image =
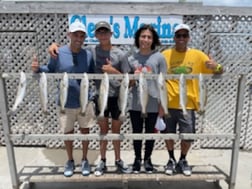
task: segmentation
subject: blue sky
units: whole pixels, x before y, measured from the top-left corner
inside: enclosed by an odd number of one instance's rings
[[[252,7],[252,1],[250,0],[202,0],[204,6],[205,5],[221,6],[227,6],[242,7]]]

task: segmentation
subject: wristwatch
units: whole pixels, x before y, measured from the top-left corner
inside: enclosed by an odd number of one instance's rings
[[[219,63],[215,69],[215,72],[220,72],[222,69],[222,65],[220,64]]]

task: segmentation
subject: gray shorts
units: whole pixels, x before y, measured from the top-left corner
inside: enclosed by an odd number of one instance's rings
[[[59,113],[59,122],[61,129],[63,133],[67,133],[73,130],[74,130],[74,126],[76,121],[78,122],[79,126],[79,128],[89,128],[95,125],[96,123],[94,108],[94,106],[92,102],[89,102],[87,106],[87,109],[85,115],[81,115],[80,112],[81,112],[81,108],[75,108],[73,109],[69,108],[65,108],[65,113],[60,113],[60,110]]]
[[[176,109],[169,109],[169,111],[170,117],[169,117],[165,119],[166,127],[166,129],[161,133],[176,133],[177,131],[177,124],[179,127],[178,129],[179,133],[195,133],[195,111],[193,110],[187,110],[188,115],[186,116],[184,116],[182,110]]]

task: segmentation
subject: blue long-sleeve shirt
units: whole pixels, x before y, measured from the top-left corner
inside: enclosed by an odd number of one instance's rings
[[[66,45],[59,48],[59,51],[57,59],[50,58],[49,63],[40,67],[39,72],[56,73],[65,73],[63,72],[72,73],[94,73],[94,64],[92,54],[90,51],[83,49],[79,50],[81,51],[77,53],[72,53],[68,45]],[[73,79],[69,79],[69,83],[67,101],[65,107],[68,108],[79,108],[80,106],[80,80]],[[75,62],[73,56],[77,57]],[[58,105],[59,103],[59,97],[58,99]]]

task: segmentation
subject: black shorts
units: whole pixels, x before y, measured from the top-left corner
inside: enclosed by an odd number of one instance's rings
[[[118,102],[118,97],[109,97],[108,100],[107,107],[104,112],[104,117],[109,117],[111,114],[112,119],[117,120],[118,120],[121,112],[119,109]],[[98,116],[100,112],[99,109],[98,102],[98,98],[96,98],[95,102],[96,116]]]
[[[177,131],[177,123],[179,127],[179,133],[195,133],[195,111],[193,110],[187,110],[188,115],[186,116],[184,116],[182,110],[176,109],[169,109],[170,117],[169,117],[165,119],[166,127],[166,129],[161,133],[176,133]]]

